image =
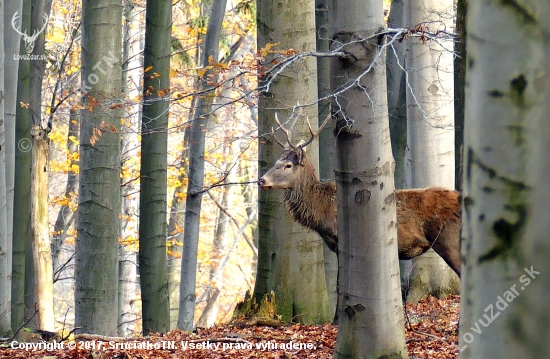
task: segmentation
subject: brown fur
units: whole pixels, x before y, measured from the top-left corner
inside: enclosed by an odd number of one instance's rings
[[[396,190],[396,200],[398,243],[399,259],[411,259],[424,253],[432,247],[460,277],[460,197],[459,192],[442,188],[427,188],[423,189]],[[293,220],[317,232],[332,251],[337,252],[338,247],[336,201],[336,187],[333,181],[318,181],[312,166],[308,161],[303,149],[298,147],[299,154],[294,150],[285,150],[277,162],[258,182],[263,189],[285,189],[284,203]]]

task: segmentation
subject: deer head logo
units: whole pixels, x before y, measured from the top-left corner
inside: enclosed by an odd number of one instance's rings
[[[16,23],[19,16],[17,10],[12,19],[11,24],[13,28],[17,33],[21,35],[23,40],[25,41],[26,49],[27,53],[30,54],[33,52],[35,42],[40,33],[42,33],[48,24],[49,18],[47,15],[44,15],[44,23],[43,27],[39,30],[34,31],[32,36],[29,36],[26,29],[25,32],[21,32],[21,26],[17,27]]]

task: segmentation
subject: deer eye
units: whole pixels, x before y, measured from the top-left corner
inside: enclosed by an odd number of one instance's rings
[[[292,164],[286,164],[284,168],[287,169],[291,169],[292,168]]]

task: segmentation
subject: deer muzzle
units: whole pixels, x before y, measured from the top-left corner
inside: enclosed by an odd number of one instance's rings
[[[267,189],[271,188],[271,185],[268,184],[266,180],[262,177],[260,179],[259,177],[258,183],[259,187],[263,189]]]

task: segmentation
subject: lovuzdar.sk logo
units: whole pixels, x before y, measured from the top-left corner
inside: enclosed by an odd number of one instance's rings
[[[23,55],[14,54],[14,60],[44,60],[46,55],[33,55],[32,53],[34,49],[35,42],[38,37],[45,29],[47,25],[49,20],[49,16],[44,15],[44,24],[40,30],[34,30],[32,35],[27,35],[27,28],[23,33],[21,30],[21,25],[17,26],[17,21],[19,17],[18,11],[16,11],[12,18],[11,24],[14,30],[21,36],[25,43],[25,47],[27,54]]]

